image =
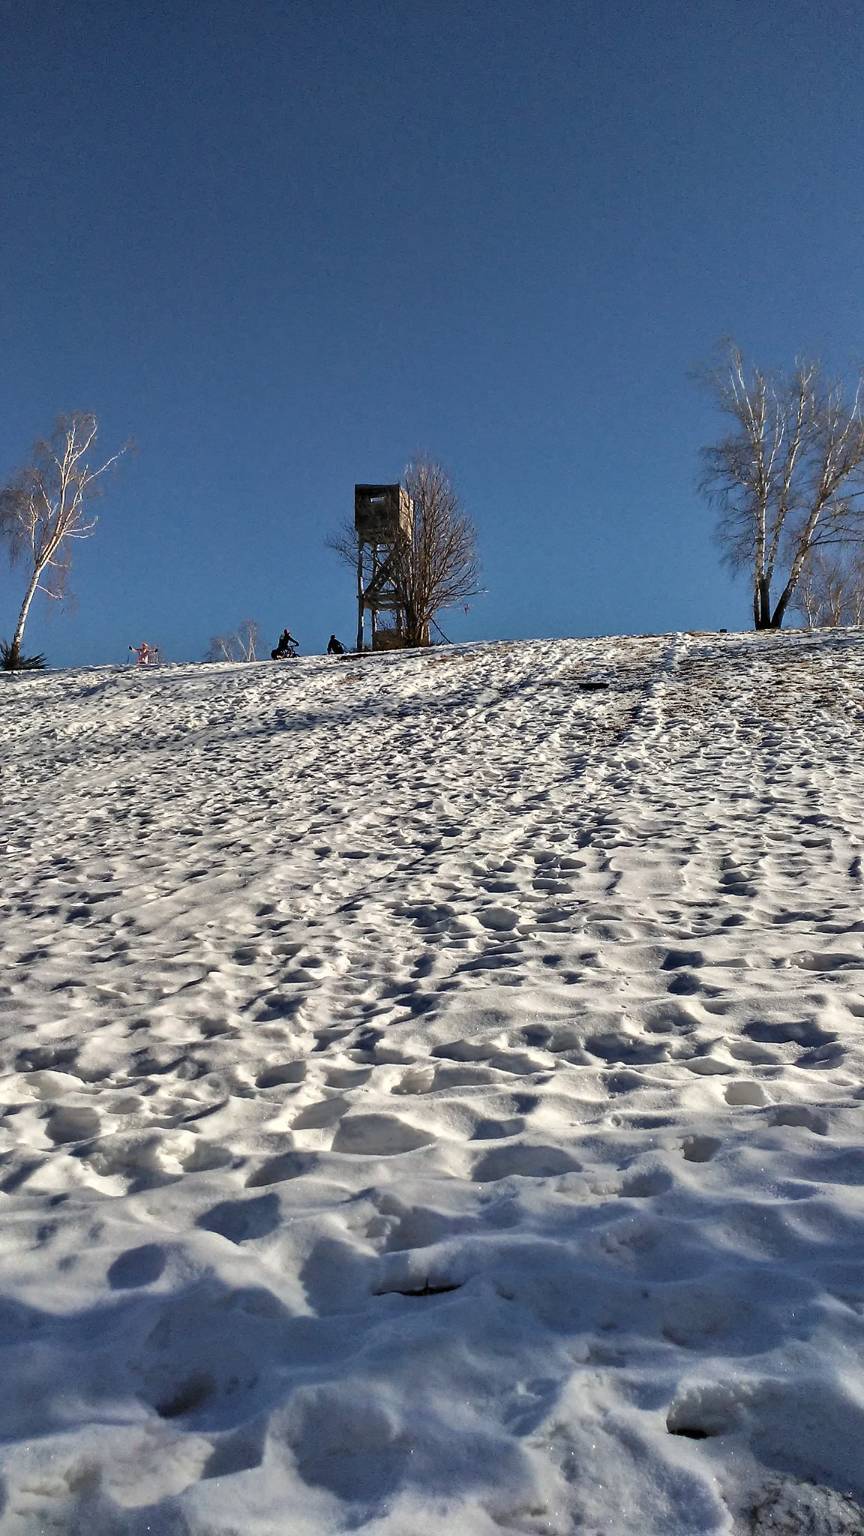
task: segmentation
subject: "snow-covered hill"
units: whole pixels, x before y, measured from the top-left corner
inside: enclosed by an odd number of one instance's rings
[[[493,645],[354,660],[65,673],[0,679],[2,1142],[0,1173],[0,1532],[117,1536],[335,1536],[678,1536],[738,1532],[862,1533],[864,1493],[864,923],[862,849],[864,638],[826,635],[660,637]]]

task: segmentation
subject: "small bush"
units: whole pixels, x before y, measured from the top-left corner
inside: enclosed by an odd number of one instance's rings
[[[24,670],[44,670],[46,666],[46,660],[43,654],[26,657],[17,652],[11,643],[4,641],[0,641],[0,669],[8,672]]]

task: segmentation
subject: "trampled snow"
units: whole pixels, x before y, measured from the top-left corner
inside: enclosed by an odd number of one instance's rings
[[[0,1172],[0,1532],[175,1536],[669,1536],[864,1532],[864,876],[862,840],[864,637],[828,632],[500,644],[345,660],[83,671],[0,679],[2,1138]]]

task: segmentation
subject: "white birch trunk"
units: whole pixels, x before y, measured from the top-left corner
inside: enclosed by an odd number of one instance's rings
[[[41,571],[41,567],[35,567],[26,592],[19,615],[15,632],[12,641],[12,655],[17,659],[30,607],[38,587],[39,578]]]

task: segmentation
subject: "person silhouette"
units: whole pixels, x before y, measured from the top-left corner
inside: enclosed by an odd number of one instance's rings
[[[281,634],[277,646],[271,653],[271,660],[293,658],[295,654],[294,648],[298,646],[298,642],[290,633],[286,627]]]

